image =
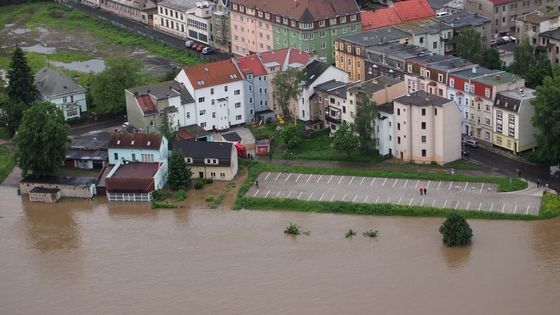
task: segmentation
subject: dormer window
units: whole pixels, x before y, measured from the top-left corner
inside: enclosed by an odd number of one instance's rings
[[[131,143],[131,145],[134,145],[134,142],[136,141],[132,140]]]
[[[207,158],[205,160],[205,164],[210,165],[216,165],[218,164],[218,160],[217,159]]]
[[[189,157],[186,157],[185,160],[187,164],[192,164],[193,162],[193,158]]]
[[[151,145],[151,141],[148,141],[147,144],[147,146],[150,146]]]
[[[117,145],[120,145],[120,142],[122,141],[118,140],[117,141]]]

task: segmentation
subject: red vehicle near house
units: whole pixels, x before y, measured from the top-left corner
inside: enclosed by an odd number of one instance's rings
[[[261,156],[265,156],[269,154],[270,150],[270,139],[267,137],[260,137],[256,139],[256,154]]]

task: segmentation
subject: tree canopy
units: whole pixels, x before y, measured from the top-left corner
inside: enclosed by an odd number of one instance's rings
[[[474,63],[480,63],[482,51],[482,37],[479,32],[472,28],[469,28],[462,31],[459,35],[456,42],[456,54],[460,57],[468,60]]]
[[[169,169],[168,182],[171,188],[176,190],[181,189],[187,189],[191,184],[192,171],[186,164],[184,155],[178,150],[173,150],[173,151],[169,159]]]
[[[295,123],[293,124],[287,124],[284,128],[280,130],[279,135],[281,142],[286,148],[291,149],[296,147],[302,142],[303,134],[303,127],[299,124]]]
[[[500,54],[497,48],[493,47],[492,47],[485,49],[482,51],[481,58],[480,62],[481,66],[494,70],[495,69],[500,69],[502,66],[502,62],[500,59]]]
[[[528,40],[525,40],[518,45],[514,49],[514,60],[509,69],[513,73],[514,73],[523,77],[528,73],[530,67],[534,64],[535,58],[534,54],[534,50]]]
[[[535,98],[532,102],[535,112],[532,121],[534,126],[538,128],[540,132],[536,135],[538,147],[537,153],[542,160],[556,163],[560,163],[560,72],[560,68],[556,66],[554,76],[549,76],[545,78],[541,86],[536,87]]]
[[[365,152],[372,152],[376,149],[375,126],[375,120],[378,114],[377,105],[367,95],[363,95],[361,99],[357,102],[357,106],[355,119],[354,124],[355,130],[359,136],[359,145],[361,150]]]
[[[353,126],[345,122],[343,122],[335,133],[332,139],[333,146],[336,151],[343,152],[347,154],[348,158],[350,158],[352,153],[358,149],[360,145],[360,141],[359,137],[355,132]]]
[[[23,113],[36,100],[38,93],[34,84],[34,76],[30,67],[27,62],[26,56],[21,48],[18,45],[14,50],[7,74],[8,81],[8,85],[6,89],[6,94],[8,99],[4,101],[2,105],[4,110],[5,118],[9,131],[13,134],[19,128]]]
[[[448,247],[452,247],[465,245],[469,243],[473,235],[472,230],[467,222],[464,218],[460,216],[455,214],[451,214],[440,227],[439,231],[443,236],[443,243]]]
[[[96,111],[102,113],[107,113],[120,114],[126,112],[126,104],[124,90],[138,85],[142,83],[139,74],[141,67],[139,63],[131,59],[119,58],[107,60],[107,68],[92,80],[90,92],[93,101],[93,105]]]
[[[552,66],[550,60],[545,56],[540,56],[537,60],[529,69],[523,76],[526,80],[526,86],[533,89],[543,84],[545,77],[552,75]]]
[[[69,141],[70,127],[65,121],[63,112],[55,105],[49,102],[40,102],[25,111],[17,133],[14,138],[14,142],[16,146],[16,158],[18,165],[22,170],[24,176],[31,175],[35,177],[50,175],[55,172],[65,159],[66,148],[65,144]]]
[[[283,114],[285,120],[291,120],[297,117],[296,113],[292,113],[289,106],[291,101],[297,101],[303,90],[304,84],[304,73],[302,70],[294,68],[288,68],[286,71],[282,71],[277,74],[273,80],[274,92],[274,100],[278,106],[279,105],[282,110]]]

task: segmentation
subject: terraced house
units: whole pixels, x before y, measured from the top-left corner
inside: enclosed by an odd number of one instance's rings
[[[157,14],[157,8],[156,1],[152,0],[100,0],[99,7],[104,10],[108,11],[120,16],[146,24],[153,26],[154,22],[154,15]]]
[[[334,63],[333,44],[334,39],[341,35],[361,31],[360,10],[355,0],[306,0],[282,1],[233,0],[230,13],[231,33],[231,47],[232,53],[244,56],[273,49],[292,47],[306,51],[315,51],[318,56],[329,63]]]

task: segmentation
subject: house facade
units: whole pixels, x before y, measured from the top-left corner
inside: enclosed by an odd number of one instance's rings
[[[110,135],[109,133],[102,132],[91,135],[85,135],[73,137],[69,144],[67,144],[67,150],[66,152],[64,166],[70,168],[93,169],[102,169],[108,162],[108,146]]]
[[[237,0],[233,0],[230,11],[231,49],[232,53],[243,56],[275,49],[291,47],[310,52],[315,51],[318,56],[331,64],[333,61],[333,42],[335,38],[343,34],[361,31],[360,8],[354,0],[327,0],[279,1]]]
[[[114,164],[114,165],[125,162],[158,162],[167,165],[168,155],[169,157],[167,140],[163,135],[138,133],[131,134],[127,133],[116,133],[111,136],[108,144],[109,164]]]
[[[87,112],[86,93],[86,89],[81,86],[64,74],[55,69],[44,68],[35,74],[34,83],[39,93],[41,99],[52,103],[62,110],[65,120],[79,119],[83,113]]]
[[[212,45],[212,18],[213,4],[206,2],[202,2],[191,0],[164,0],[157,4],[157,13],[155,28],[163,32],[165,32],[180,38],[194,40],[208,45]]]
[[[481,34],[485,45],[489,45],[490,41],[493,37],[491,30],[490,19],[477,13],[461,10],[463,11],[456,12],[451,15],[440,16],[433,18],[437,21],[453,28],[453,34],[445,42],[445,54],[454,54],[456,50],[456,40],[462,31],[469,29],[473,29]]]
[[[215,47],[221,50],[226,51],[230,51],[230,38],[231,36],[230,31],[229,0],[215,0],[215,7],[212,13],[212,33],[213,43]]]
[[[493,142],[494,146],[510,151],[515,154],[531,149],[537,146],[536,139],[536,135],[540,131],[534,127],[531,120],[534,115],[534,107],[531,102],[535,99],[534,90],[526,88],[521,88],[517,90],[504,91],[497,93],[493,108],[493,119],[494,123]]]
[[[154,25],[154,15],[157,14],[157,5],[155,0],[100,0],[100,8],[120,16],[145,24],[152,26]]]
[[[393,156],[395,148],[394,147],[394,106],[392,101],[387,103],[378,105],[378,116],[375,122],[376,134],[376,142],[377,149],[380,155],[385,156]]]
[[[244,124],[246,122],[244,102],[245,98],[244,80],[242,75],[233,61],[229,59],[220,61],[183,68],[176,77],[175,80],[184,86],[194,100],[194,104],[185,114],[189,122],[184,125],[197,124],[206,130],[225,130],[235,126]]]
[[[187,141],[176,141],[173,145],[175,150],[182,152],[185,157],[185,161],[190,168],[193,174],[193,178],[210,178],[216,180],[231,180],[236,176],[238,169],[238,159],[237,152],[232,142],[209,142]]]
[[[539,34],[550,31],[555,29],[560,28],[560,12],[548,12],[539,10],[516,18],[516,36],[519,41],[522,42],[526,40],[533,46],[539,45]]]
[[[394,156],[399,159],[416,163],[432,163],[445,164],[461,158],[461,147],[460,110],[456,103],[445,98],[430,94],[423,91],[419,91],[394,100],[395,152]]]
[[[269,89],[268,74],[263,64],[256,54],[247,56],[235,58],[234,61],[240,72],[242,73],[244,81],[244,102],[246,123],[262,122],[275,120],[275,113],[270,109],[269,102]]]
[[[540,46],[545,47],[546,53],[548,58],[553,65],[560,65],[560,28],[557,29],[553,30],[542,33],[539,35],[540,41]]]

